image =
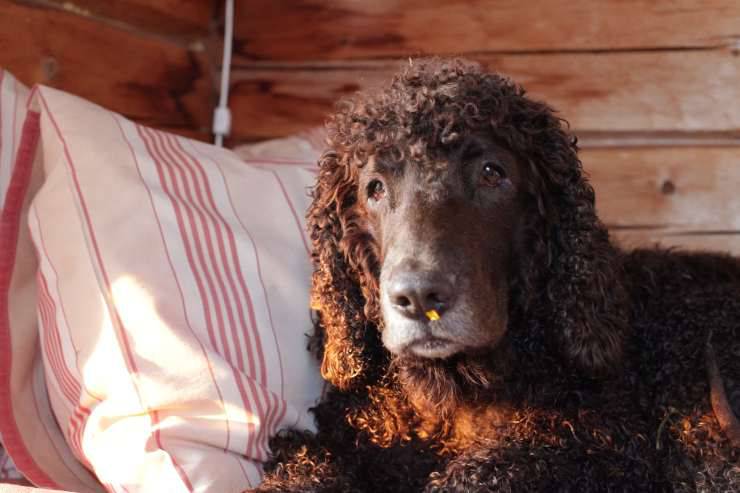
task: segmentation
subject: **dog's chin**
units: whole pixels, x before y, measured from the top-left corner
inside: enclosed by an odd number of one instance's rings
[[[415,340],[410,343],[403,349],[402,354],[421,358],[436,359],[443,359],[448,358],[464,351],[465,347],[457,342],[447,339],[433,336],[429,336]]]

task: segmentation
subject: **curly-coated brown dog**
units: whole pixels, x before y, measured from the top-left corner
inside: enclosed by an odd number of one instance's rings
[[[314,258],[313,301],[318,310],[314,342],[332,390],[314,410],[319,432],[286,431],[272,441],[274,457],[261,490],[281,491],[740,491],[740,339],[740,261],[729,256],[657,250],[622,251],[612,243],[594,208],[594,192],[585,177],[566,123],[545,104],[527,98],[522,87],[463,60],[414,60],[386,89],[344,101],[329,123],[328,149],[320,159],[320,173],[308,216]]]

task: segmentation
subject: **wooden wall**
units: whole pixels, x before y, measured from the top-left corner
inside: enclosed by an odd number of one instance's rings
[[[629,246],[659,241],[666,245],[716,248],[740,253],[740,127],[740,0],[469,0],[236,0],[237,18],[231,96],[234,119],[231,145],[284,136],[321,125],[338,97],[385,82],[407,56],[450,54],[467,56],[524,84],[531,94],[554,105],[571,123],[585,149],[581,155],[596,187],[600,213],[620,240]],[[0,63],[28,84],[40,82],[73,92],[147,124],[207,141],[219,67],[222,3],[218,0],[0,0]]]
[[[0,0],[0,66],[10,71],[25,84],[41,83],[77,94],[143,123],[205,140],[210,139],[210,126],[214,97],[213,68],[207,48],[213,31],[214,1],[208,0]]]
[[[231,89],[236,141],[251,141],[283,136],[321,124],[338,97],[385,82],[405,57],[432,54],[465,55],[524,84],[532,96],[552,103],[571,123],[585,149],[581,156],[597,190],[597,206],[619,241],[630,246],[658,241],[665,245],[740,251],[740,2],[736,0],[559,0],[518,2],[505,0],[372,0],[301,0],[295,1],[251,0],[238,3],[236,55]]]

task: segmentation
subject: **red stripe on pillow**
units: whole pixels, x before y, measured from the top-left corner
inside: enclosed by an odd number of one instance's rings
[[[191,271],[199,287],[206,322],[214,349],[226,358],[232,369],[241,400],[246,410],[256,416],[261,422],[265,414],[259,389],[250,375],[239,372],[238,367],[243,370],[243,361],[233,361],[228,346],[224,316],[225,307],[219,301],[217,282],[210,273],[210,269],[217,272],[216,260],[209,234],[209,226],[201,210],[193,206],[194,201],[189,189],[184,171],[166,155],[154,131],[137,126],[137,130],[147,149],[155,165],[162,189],[169,198],[176,215],[182,243],[186,250]],[[253,458],[258,445],[254,443],[256,437],[254,423],[249,420],[246,424],[248,441],[244,454]],[[248,345],[250,369],[254,373],[254,357]],[[204,243],[209,254],[204,254]],[[215,322],[211,316],[215,311]],[[213,304],[213,312],[209,308]],[[217,326],[214,330],[214,321]]]
[[[243,372],[243,357],[239,341],[238,329],[244,337],[254,333],[255,338],[254,342],[259,366],[254,371],[250,365],[250,376],[255,377],[262,386],[266,386],[266,375],[267,371],[262,346],[257,329],[257,325],[250,293],[245,284],[241,270],[233,231],[216,206],[213,198],[213,194],[206,175],[200,162],[185,154],[181,147],[174,145],[176,142],[173,136],[160,134],[164,138],[166,151],[172,151],[171,157],[186,170],[193,181],[195,194],[197,198],[196,204],[205,212],[214,227],[221,257],[223,270],[230,289],[228,293],[216,269],[225,302],[229,300],[229,293],[235,300],[241,326],[237,328],[232,322],[232,338],[228,341],[236,347],[236,360],[230,361],[232,365],[236,364]],[[249,326],[246,322],[239,294],[246,302],[249,314]],[[239,277],[241,293],[238,289],[231,274],[233,269]],[[250,363],[254,358],[251,353],[252,346],[248,343],[247,347]],[[227,237],[229,253],[224,250],[224,233]],[[233,264],[229,265],[230,257]],[[231,312],[229,306],[226,311]]]
[[[267,385],[267,371],[264,354],[254,311],[254,304],[245,280],[237,250],[234,232],[216,206],[212,190],[201,162],[185,151],[174,136],[168,135],[167,140],[176,145],[172,147],[176,155],[187,168],[196,173],[195,183],[199,183],[198,178],[202,181],[207,201],[207,205],[198,192],[198,201],[205,211],[213,213],[213,220],[222,225],[223,230],[226,234],[234,271],[237,277],[241,291],[235,286],[229,268],[227,255],[222,252],[225,269],[231,290],[235,293],[236,297],[241,294],[247,305],[251,328],[244,322],[241,304],[237,302],[244,335],[251,333],[255,336],[254,344],[256,348],[259,364],[258,380],[263,387]],[[219,244],[222,240],[221,230],[217,228],[219,235]],[[239,338],[234,334],[236,344]],[[196,192],[200,191],[196,186]]]
[[[177,286],[183,312],[185,314],[187,326],[190,333],[197,342],[209,371],[209,375],[216,391],[218,396],[221,408],[224,409],[224,401],[223,392],[214,373],[214,366],[210,359],[203,343],[199,337],[197,337],[187,313],[185,297],[180,280],[176,273],[171,254],[167,245],[161,219],[155,206],[152,191],[148,185],[142,174],[141,167],[135,151],[124,130],[117,116],[113,116],[121,133],[121,137],[125,142],[129,149],[139,177],[143,186],[146,190],[150,200],[152,214],[156,221],[160,235],[161,242],[164,245],[167,258],[173,278]],[[223,450],[225,452],[229,451],[230,437],[230,422],[228,415],[224,415],[224,420],[226,427],[226,438]]]
[[[55,299],[59,300],[58,306],[64,326],[65,333],[69,334],[69,325],[64,305],[61,301],[58,279],[58,273],[52,262],[45,243],[40,220],[36,208],[32,206],[29,213],[33,218],[34,222],[31,228],[39,258],[39,268],[37,274],[37,288],[40,292],[39,299],[39,310],[41,311],[43,299],[47,303],[54,318],[53,331],[45,330],[42,345],[45,352],[54,349],[58,354],[58,360],[62,365],[54,367],[51,376],[47,371],[47,380],[52,378],[59,379],[62,374],[66,381],[71,381],[72,389],[71,394],[66,396],[69,404],[73,410],[70,417],[69,430],[67,434],[71,447],[79,459],[91,470],[93,469],[82,447],[82,434],[91,411],[89,407],[82,404],[83,392],[96,402],[101,402],[100,398],[91,394],[84,386],[84,382],[75,378],[75,373],[79,373],[77,366],[71,369],[66,362],[61,335],[63,333],[58,324],[59,317],[56,317],[56,304]],[[44,271],[48,265],[48,274],[53,275],[54,283],[54,295],[52,293]],[[70,339],[76,364],[79,351],[72,339]],[[47,357],[51,363],[51,358]]]
[[[310,256],[311,252],[306,239],[304,229],[302,226],[299,218],[295,208],[277,171],[271,170],[279,185],[285,199],[289,207],[294,220],[297,227],[306,252]]]
[[[228,361],[233,366],[238,366],[243,372],[243,363],[239,349],[239,335],[253,337],[260,362],[257,379],[261,385],[256,386],[250,375],[236,375],[238,380],[244,379],[252,391],[258,410],[257,415],[261,424],[255,436],[252,432],[246,454],[261,460],[266,459],[268,451],[266,433],[269,428],[270,421],[279,407],[275,399],[266,388],[266,367],[251,298],[242,272],[233,231],[230,226],[216,206],[212,190],[202,164],[180,147],[174,147],[172,143],[177,143],[174,137],[150,130],[149,135],[158,158],[169,167],[173,182],[177,183],[174,176],[180,176],[185,193],[180,195],[186,210],[194,210],[205,233],[206,245],[217,285],[225,303],[223,307],[230,322],[232,339],[224,332],[227,346],[230,342],[237,348],[237,360]],[[242,324],[238,333],[229,299],[238,300],[241,293],[249,309],[251,328],[244,323],[240,301],[236,302]],[[218,261],[210,232],[211,226],[215,232],[222,263]],[[230,273],[231,268],[236,272],[242,291],[236,291]],[[253,361],[254,357],[249,344],[246,349],[249,354],[250,372],[254,366]],[[223,250],[223,236],[224,232],[228,238],[229,254]],[[219,267],[221,267],[232,291],[227,289]],[[229,258],[233,258],[233,266],[228,266]],[[176,175],[172,175],[172,169],[177,171]]]
[[[219,349],[215,324],[219,326],[219,332],[223,333],[223,320],[216,301],[215,289],[212,280],[207,275],[201,244],[198,240],[197,230],[194,225],[192,210],[188,209],[188,203],[180,195],[177,188],[170,186],[165,174],[163,162],[158,153],[154,152],[154,142],[143,133],[141,128],[137,127],[139,133],[155,166],[163,190],[169,199],[175,213],[183,246],[186,252],[191,272],[195,280],[200,294],[199,298],[202,304],[204,317],[212,347],[217,353],[223,355],[224,351]],[[259,414],[254,411],[255,406],[251,403],[256,397],[250,398],[236,368],[232,365],[232,369],[242,402],[248,413]],[[188,231],[182,210],[186,209],[192,233]],[[253,436],[254,424],[250,422],[246,424],[248,436]],[[211,305],[213,305],[217,320],[212,316]],[[223,348],[225,336],[221,335],[221,347]],[[193,254],[193,249],[197,252],[198,262]],[[208,282],[208,292],[204,287]],[[198,267],[202,267],[203,275]],[[207,297],[209,292],[212,298]]]
[[[30,181],[32,168],[40,134],[40,113],[29,111],[24,122],[21,140],[15,162],[11,181],[7,190],[0,220],[0,355],[0,428],[5,448],[13,458],[16,465],[30,481],[39,486],[50,488],[59,488],[37,464],[29,453],[17,427],[11,403],[10,381],[12,364],[9,311],[9,290],[15,261],[22,209]]]
[[[43,105],[49,118],[62,145],[67,165],[82,214],[97,267],[109,296],[111,290],[111,282],[101,254],[87,204],[79,182],[77,171],[66,141],[42,93],[39,92],[39,99]],[[137,374],[139,370],[122,321],[113,303],[107,298],[112,323],[121,346],[124,350],[125,360],[130,374]],[[177,462],[174,456],[170,456],[173,464],[188,491],[193,492],[192,484],[184,470]],[[154,423],[159,423],[159,413],[155,410],[146,409]],[[145,407],[140,391],[134,378],[133,382],[141,405]]]
[[[282,357],[280,347],[275,330],[272,314],[272,310],[264,280],[259,255],[259,248],[252,235],[244,224],[241,218],[236,212],[236,208],[234,205],[234,201],[231,195],[230,187],[226,186],[225,188],[227,200],[236,219],[245,235],[249,240],[252,246],[254,253],[258,277],[264,298],[270,322],[270,326],[276,351],[278,355],[278,361],[280,370],[281,398],[285,399],[284,390],[284,373]],[[218,171],[223,182],[227,182],[220,165],[211,159],[212,167]],[[194,154],[199,154],[201,159],[209,159],[203,157],[191,143],[190,146]],[[287,407],[287,402],[282,402]]]
[[[265,432],[269,438],[274,433],[280,425],[287,411],[287,402],[284,397],[284,373],[282,357],[280,347],[274,327],[272,316],[272,311],[262,272],[261,264],[259,258],[259,249],[254,239],[236,212],[233,200],[231,196],[230,188],[226,185],[225,189],[227,198],[230,206],[241,228],[251,243],[253,248],[255,257],[258,277],[263,294],[270,321],[270,326],[278,358],[278,362],[280,370],[280,377],[281,391],[279,400],[275,395],[269,414],[265,418],[264,425],[259,432],[258,443],[262,444],[262,453],[266,456],[269,454]],[[220,166],[216,162],[211,159],[211,163],[214,169],[218,170],[223,181],[226,181]],[[200,154],[191,143],[193,154]],[[191,155],[193,159],[197,159]]]
[[[13,120],[12,125],[12,137],[11,141],[12,143],[11,156],[15,155],[16,150],[15,147],[17,142],[16,139],[17,117],[18,113],[18,107],[19,95],[18,84],[17,80],[13,77],[13,88],[12,92],[14,96]]]
[[[283,376],[282,358],[272,319],[272,312],[262,274],[257,245],[235,210],[228,185],[226,188],[227,196],[233,212],[242,229],[252,245],[254,253],[259,281],[262,288],[270,322],[271,333],[272,333],[280,367],[281,389],[281,396],[279,397],[271,392],[266,396],[269,400],[268,413],[264,418],[264,426],[261,426],[256,440],[260,447],[259,459],[264,460],[269,456],[268,443],[268,437],[276,431],[277,427],[282,420],[287,410],[287,403],[282,395],[284,383]],[[184,149],[180,143],[181,139],[173,136],[168,137],[175,142],[179,151],[197,168],[204,182],[210,206],[224,225],[229,239],[229,244],[234,257],[234,267],[237,273],[250,309],[250,316],[254,329],[255,336],[258,337],[256,318],[254,315],[253,306],[238,257],[233,230],[225,219],[219,212],[214,199],[212,188],[208,185],[208,181],[203,164],[191,153]],[[221,173],[221,178],[225,183],[225,179],[218,164],[212,161],[215,169]],[[283,189],[288,206],[293,210],[292,203]],[[262,382],[263,390],[267,386],[264,377]],[[258,349],[263,348],[258,339]],[[262,364],[264,367],[264,356],[262,356]],[[278,177],[278,183],[282,185]],[[262,374],[266,374],[266,368]],[[293,217],[297,220],[295,213]]]
[[[47,282],[40,268],[37,274],[37,285],[39,293],[38,306],[43,326],[43,349],[52,370],[51,374],[47,373],[47,379],[55,378],[72,411],[68,428],[66,434],[74,452],[87,466],[91,467],[89,462],[86,458],[81,443],[81,434],[85,423],[91,412],[89,408],[80,403],[82,388],[80,383],[66,365],[62,345],[56,314],[57,308],[49,292]]]
[[[164,159],[151,132],[144,128],[137,126],[138,133],[155,165],[162,189],[169,199],[175,213],[182,242],[186,252],[190,269],[198,287],[208,333],[213,349],[229,361],[230,353],[226,351],[226,340],[224,318],[219,304],[214,281],[208,273],[206,257],[203,252],[202,240],[194,216],[194,209],[177,185],[177,180],[171,163]],[[236,366],[231,364],[232,369],[242,403],[248,412],[259,416],[263,415],[253,383],[248,391]],[[248,437],[254,437],[254,423],[246,422]],[[245,453],[249,454],[252,445],[250,440]],[[201,227],[207,233],[207,226]],[[212,254],[209,259],[215,260]]]

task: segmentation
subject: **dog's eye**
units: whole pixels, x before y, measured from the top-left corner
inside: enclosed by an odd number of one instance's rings
[[[371,181],[368,185],[367,190],[369,199],[377,202],[382,199],[385,195],[385,189],[384,185],[381,181],[376,179]]]
[[[497,187],[505,177],[505,172],[501,166],[491,162],[485,162],[482,167],[480,179],[480,184],[484,186],[493,187]]]

